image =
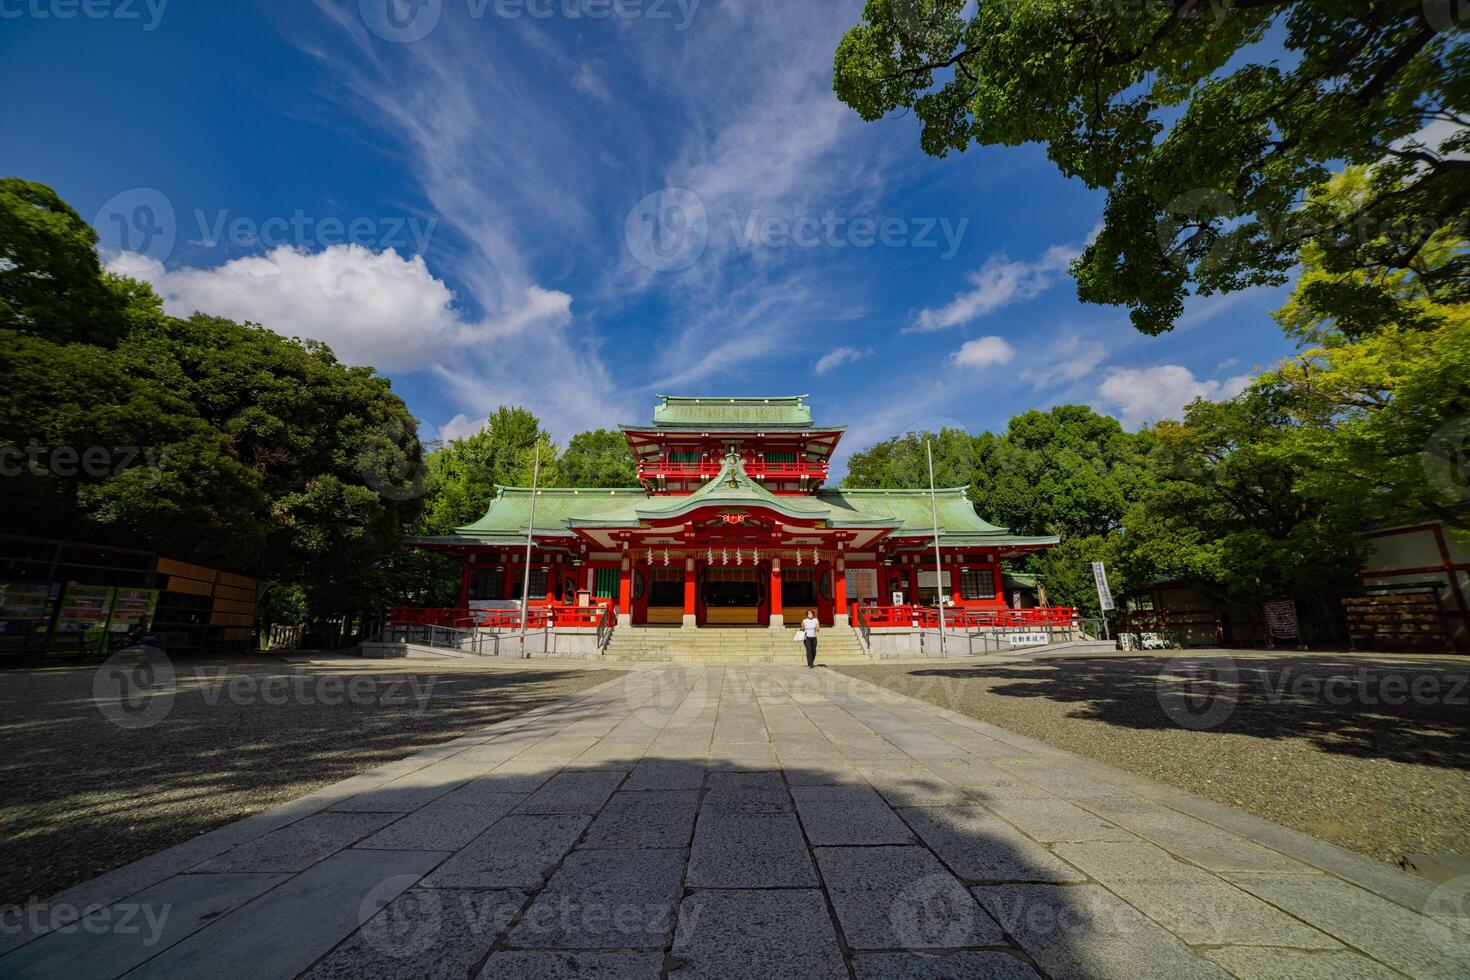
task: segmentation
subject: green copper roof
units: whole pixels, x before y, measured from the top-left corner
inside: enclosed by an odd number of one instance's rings
[[[825,521],[833,527],[891,529],[893,538],[932,535],[930,496],[926,490],[824,490],[812,495],[775,495],[747,475],[738,457],[727,457],[718,476],[689,496],[651,496],[641,488],[597,489],[544,488],[535,493],[535,534],[540,537],[572,537],[574,528],[636,527],[643,521],[675,518],[701,507],[760,507],[796,520]],[[935,491],[942,540],[947,547],[997,547],[1057,544],[1056,537],[1021,537],[979,518],[963,487]],[[521,488],[498,487],[484,517],[446,537],[414,539],[418,544],[523,544],[530,520],[532,490]]]
[[[825,502],[812,495],[775,495],[746,473],[740,457],[731,453],[724,461],[719,474],[690,495],[651,497],[645,506],[634,508],[636,519],[652,521],[673,519],[702,507],[761,507],[794,520],[827,521],[833,525],[880,528],[893,527],[893,522],[848,510],[836,512]],[[617,520],[610,514],[602,517],[571,521],[573,527],[609,526]]]
[[[810,407],[805,403],[806,395],[758,398],[694,397],[661,395],[653,417],[654,427],[729,429],[805,429],[813,426]]]

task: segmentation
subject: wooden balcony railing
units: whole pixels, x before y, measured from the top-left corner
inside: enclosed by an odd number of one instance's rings
[[[829,477],[830,465],[825,461],[769,462],[758,458],[743,460],[743,466],[749,475],[756,478],[781,479],[798,479],[803,477],[823,481]],[[711,479],[718,475],[722,465],[720,460],[709,460],[694,462],[675,462],[655,460],[640,462],[638,468],[639,479]]]

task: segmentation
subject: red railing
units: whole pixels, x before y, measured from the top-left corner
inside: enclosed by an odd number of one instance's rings
[[[658,477],[692,479],[711,479],[719,474],[722,463],[716,459],[696,462],[647,461],[639,463],[638,471],[640,479],[653,479]],[[825,481],[831,469],[828,462],[769,462],[758,459],[742,461],[746,471],[751,477],[792,478],[806,477]]]
[[[996,608],[946,607],[944,611],[945,627],[950,629],[1018,628],[1033,627],[1071,628],[1077,621],[1077,610],[1069,607],[1047,607],[1015,609]],[[856,606],[857,614],[869,628],[916,628],[937,629],[939,625],[939,610],[935,607],[906,605],[902,606]]]
[[[518,630],[521,625],[520,608],[483,610],[460,607],[440,608],[406,607],[391,607],[388,611],[388,620],[392,625],[444,626],[464,629],[481,628],[500,630]],[[527,608],[526,623],[527,630],[550,628],[599,628],[610,616],[611,605],[605,603],[588,606],[579,606],[541,603]]]

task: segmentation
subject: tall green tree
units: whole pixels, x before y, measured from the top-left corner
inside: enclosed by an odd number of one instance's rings
[[[624,436],[619,432],[602,429],[577,434],[570,439],[558,463],[561,478],[568,486],[601,488],[632,487],[638,484],[636,459]]]
[[[489,416],[484,424],[475,434],[455,440],[431,454],[428,461],[428,491],[421,526],[425,533],[446,534],[483,516],[497,485],[531,487],[535,462],[540,459],[540,486],[558,486],[561,482],[557,461],[557,448],[534,414],[524,409],[502,406]]]
[[[1470,54],[1464,21],[1450,0],[1172,0],[1124,5],[1049,0],[868,0],[860,22],[845,35],[836,53],[834,86],[838,97],[870,122],[898,109],[918,117],[922,149],[936,157],[978,145],[1042,144],[1061,173],[1108,192],[1103,227],[1072,268],[1083,301],[1127,306],[1136,329],[1154,335],[1175,325],[1185,297],[1285,282],[1302,246],[1312,242],[1331,269],[1414,267],[1436,230],[1470,215],[1470,128]],[[1340,166],[1380,164],[1349,213],[1309,205],[1307,197]],[[1434,270],[1434,288],[1447,298],[1470,294],[1470,257],[1462,254]],[[1431,124],[1442,124],[1443,138],[1425,135]]]

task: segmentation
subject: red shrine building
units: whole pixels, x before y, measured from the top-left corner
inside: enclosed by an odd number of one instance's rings
[[[628,628],[786,627],[814,608],[824,624],[842,626],[860,614],[870,626],[910,619],[943,603],[954,623],[984,624],[1009,608],[1002,581],[1002,561],[1057,544],[1057,537],[1020,536],[981,520],[963,487],[929,490],[827,488],[830,462],[844,429],[815,423],[805,396],[750,398],[661,396],[650,424],[621,426],[636,457],[639,486],[616,489],[499,487],[483,518],[446,536],[413,539],[413,545],[449,555],[461,561],[460,624],[491,625],[518,605],[526,582],[530,605],[547,625],[587,626],[592,616]]]

